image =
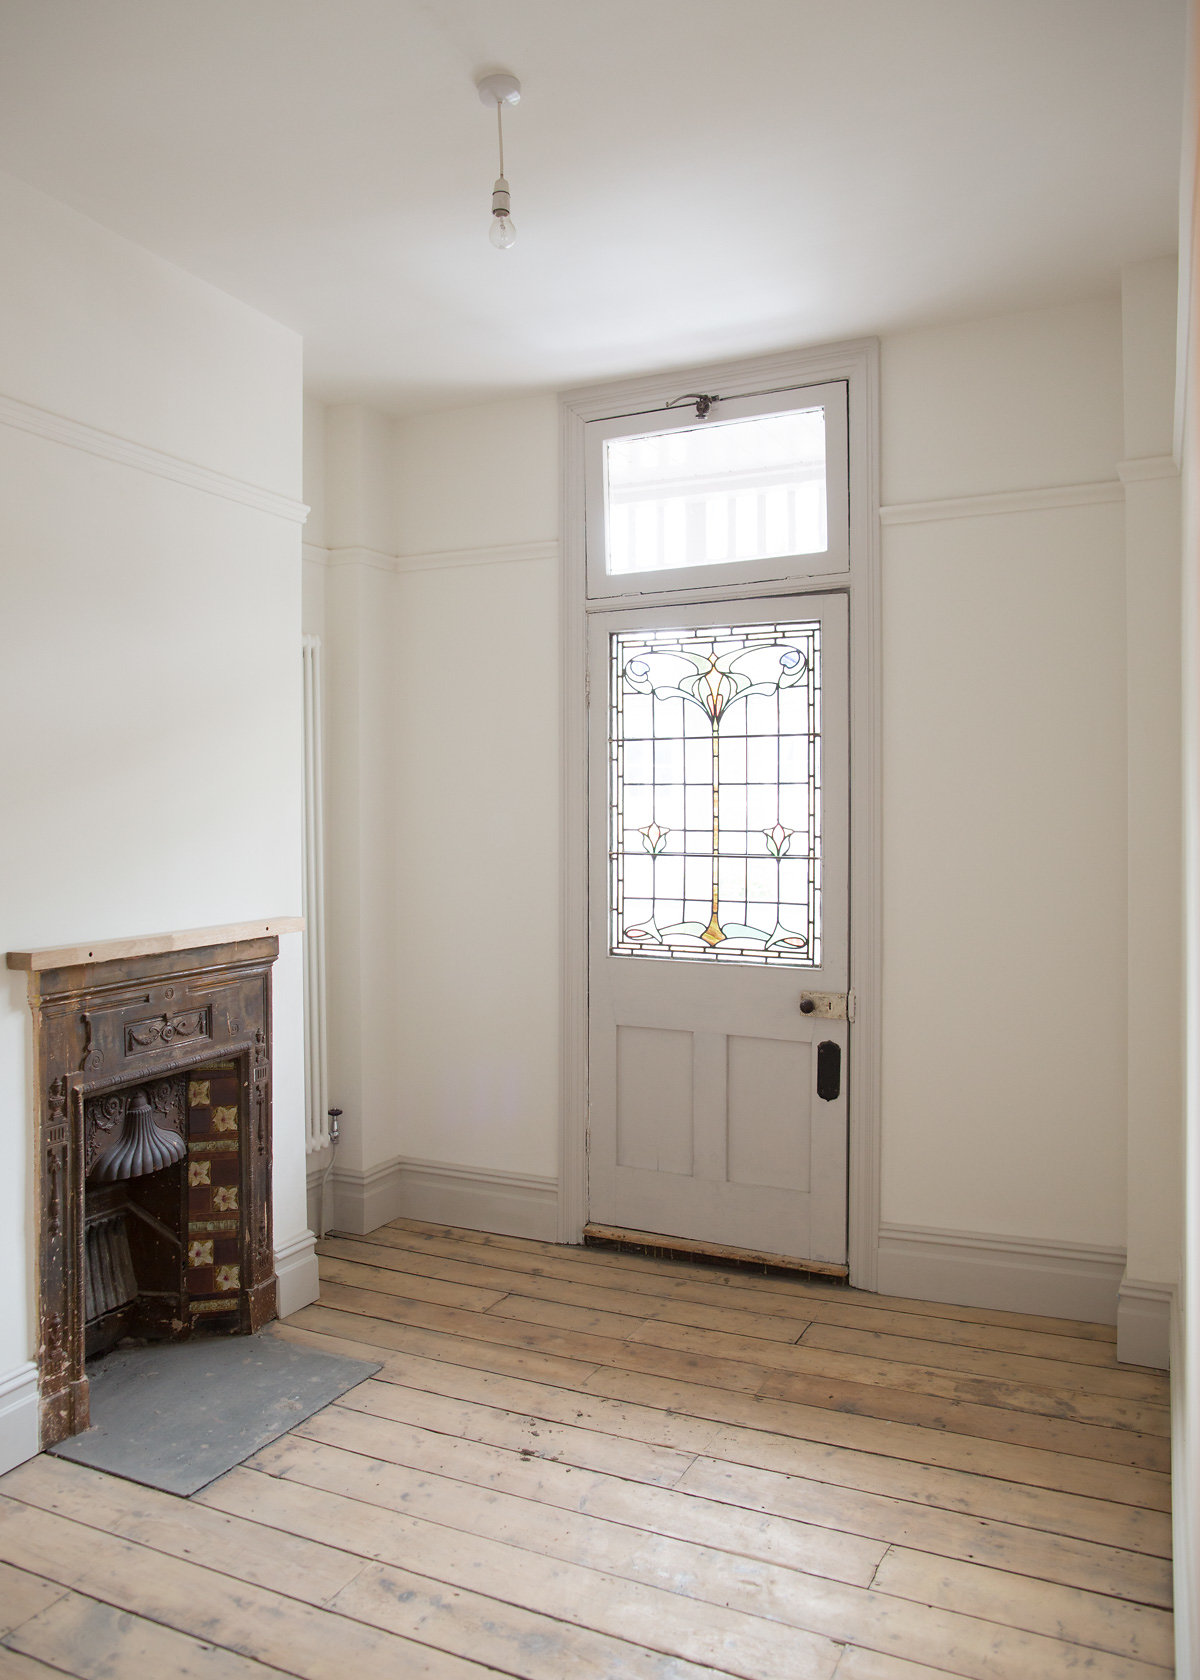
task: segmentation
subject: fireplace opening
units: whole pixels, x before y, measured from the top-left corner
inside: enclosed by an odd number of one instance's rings
[[[84,1223],[85,1355],[89,1360],[125,1342],[185,1338],[195,1330],[235,1332],[249,1328],[240,1286],[245,1266],[242,1081],[238,1061],[223,1060],[90,1099],[85,1105],[86,1166]]]

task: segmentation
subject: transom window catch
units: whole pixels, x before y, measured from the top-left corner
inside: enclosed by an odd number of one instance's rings
[[[708,417],[712,409],[721,399],[719,395],[695,393],[687,393],[677,398],[673,399],[665,405],[669,409],[690,402],[694,403],[697,416],[701,421]]]

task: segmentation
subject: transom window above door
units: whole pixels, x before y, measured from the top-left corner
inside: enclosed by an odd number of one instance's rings
[[[589,597],[608,597],[846,573],[849,564],[848,533],[846,386],[839,383],[734,397],[697,393],[657,410],[590,422],[587,427],[587,540]]]

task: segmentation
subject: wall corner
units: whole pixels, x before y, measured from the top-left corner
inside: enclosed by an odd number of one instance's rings
[[[1174,1289],[1172,1285],[1134,1279],[1125,1271],[1118,1293],[1117,1318],[1117,1358],[1120,1363],[1151,1367],[1165,1370],[1170,1368],[1171,1335]]]

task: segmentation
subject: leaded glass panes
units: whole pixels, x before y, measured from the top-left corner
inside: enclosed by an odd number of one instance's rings
[[[811,622],[678,630],[618,632],[611,636],[610,819],[610,951],[620,955],[814,967],[821,963],[821,692],[820,624]]]
[[[827,547],[826,416],[822,406],[721,422],[713,419],[698,426],[610,438],[604,445],[606,568],[610,575],[764,560],[777,557],[824,552]]]

